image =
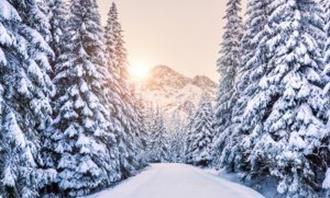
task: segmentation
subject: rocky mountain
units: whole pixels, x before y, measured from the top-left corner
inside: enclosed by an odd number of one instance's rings
[[[143,82],[139,91],[145,100],[156,105],[160,106],[163,110],[168,120],[173,119],[173,117],[178,117],[182,119],[186,118],[189,114],[189,112],[194,112],[199,102],[202,95],[205,94],[209,95],[212,100],[215,100],[216,90],[217,84],[207,77],[205,76],[198,76],[191,78],[185,76],[177,72],[171,68],[163,65],[158,66],[154,67],[150,74],[148,79]]]

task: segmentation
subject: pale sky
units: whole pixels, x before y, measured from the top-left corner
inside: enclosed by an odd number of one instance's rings
[[[184,74],[191,77],[202,74],[208,76],[214,80],[217,80],[216,64],[221,38],[223,23],[222,18],[224,15],[226,0],[115,0],[119,10],[120,21],[125,32],[125,39],[129,57],[130,64],[134,66],[145,66],[152,67],[159,64],[167,65]],[[107,13],[112,0],[97,0],[101,9],[102,21],[105,22]]]

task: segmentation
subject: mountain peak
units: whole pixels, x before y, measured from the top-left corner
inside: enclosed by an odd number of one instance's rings
[[[156,66],[152,69],[150,77],[147,81],[147,85],[151,86],[151,83],[153,86],[170,87],[182,88],[184,87],[188,84],[192,84],[199,87],[203,89],[206,88],[216,88],[216,83],[209,78],[209,77],[202,75],[198,75],[193,78],[191,78],[187,77],[171,68],[171,67],[164,65],[159,65],[157,66]]]
[[[151,72],[150,78],[146,81],[146,86],[151,89],[165,89],[169,87],[182,88],[188,83],[190,82],[190,79],[179,73],[170,67],[163,65],[158,65],[153,68]]]
[[[158,65],[154,67],[153,66],[152,73],[166,72],[167,73],[178,73],[174,71],[175,70],[170,67],[165,65]]]
[[[208,77],[203,75],[199,75],[195,76],[192,80],[192,83],[197,86],[203,88],[207,87],[212,88],[216,88],[216,83],[213,81]]]
[[[140,92],[143,93],[143,97],[148,101],[153,103],[163,108],[166,117],[169,119],[173,117],[173,113],[178,113],[181,118],[185,119],[190,113],[195,111],[202,96],[206,94],[210,96],[211,100],[215,100],[216,83],[206,76],[198,75],[193,78],[189,78],[170,67],[165,65],[159,65],[154,67],[150,73],[149,78],[142,84]]]

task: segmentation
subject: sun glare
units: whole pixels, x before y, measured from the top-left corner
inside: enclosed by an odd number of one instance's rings
[[[149,74],[150,70],[150,66],[147,66],[147,64],[139,63],[134,63],[136,64],[131,64],[128,70],[131,78],[131,80],[136,81],[141,81],[147,78]]]

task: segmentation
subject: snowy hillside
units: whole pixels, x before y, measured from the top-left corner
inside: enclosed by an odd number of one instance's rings
[[[145,100],[153,103],[160,106],[164,111],[167,118],[173,117],[173,114],[177,112],[181,118],[185,118],[189,112],[195,110],[202,95],[208,94],[214,102],[215,98],[216,92],[216,83],[212,81],[212,80],[205,76],[198,76],[191,78],[185,76],[177,72],[173,69],[167,66],[161,65],[155,67],[151,72],[148,79],[143,82],[140,91]]]

